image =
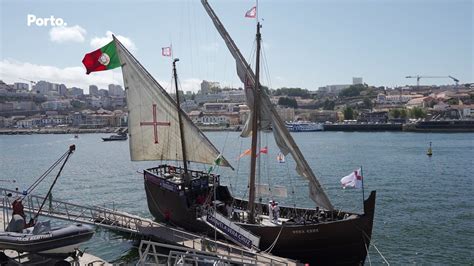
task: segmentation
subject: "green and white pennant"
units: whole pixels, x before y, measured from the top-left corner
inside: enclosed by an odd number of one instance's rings
[[[214,163],[210,168],[209,167],[208,174],[210,173],[217,168],[217,166],[221,164],[223,157],[222,159],[222,154],[219,154],[214,161]]]

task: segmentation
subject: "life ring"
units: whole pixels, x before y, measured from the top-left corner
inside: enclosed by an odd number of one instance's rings
[[[174,172],[175,174],[175,167],[171,166],[169,168],[169,173],[173,174]]]

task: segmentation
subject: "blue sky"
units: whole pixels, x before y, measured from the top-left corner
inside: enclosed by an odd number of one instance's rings
[[[353,77],[363,77],[365,82],[371,85],[397,86],[416,83],[416,80],[405,79],[405,75],[451,75],[465,82],[474,82],[473,65],[474,57],[473,0],[400,0],[365,0],[361,1],[349,0],[319,1],[259,0],[259,15],[263,20],[262,30],[266,63],[269,75],[264,77],[263,83],[272,87],[301,87],[313,90],[328,84],[350,84]],[[94,73],[86,77],[81,61],[84,54],[93,50],[105,39],[107,30],[120,35],[133,47],[132,52],[156,79],[168,87],[171,80],[171,58],[161,57],[161,47],[168,46],[172,41],[174,56],[180,58],[178,70],[182,87],[186,90],[197,90],[201,79],[217,81],[222,84],[236,87],[241,86],[236,76],[234,62],[199,0],[162,1],[43,1],[1,0],[1,15],[0,78],[7,82],[17,81],[21,78],[36,80],[43,79],[68,85],[85,87],[89,84],[96,84],[102,87],[111,82],[121,83],[121,70]],[[255,20],[244,18],[244,13],[254,5],[255,1],[246,0],[238,1],[210,0],[211,5],[246,58],[254,60]],[[39,17],[61,17],[72,29],[52,35],[52,27],[27,26],[27,14],[33,14]],[[449,79],[422,79],[421,84],[453,84]]]

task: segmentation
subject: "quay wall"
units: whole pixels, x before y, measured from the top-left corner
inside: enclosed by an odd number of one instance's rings
[[[398,124],[325,124],[324,127],[324,131],[402,131],[404,125],[396,123]]]
[[[0,135],[19,135],[42,134],[71,134],[92,133],[111,133],[116,132],[121,128],[104,128],[90,129],[68,128],[41,128],[39,129],[0,129]]]

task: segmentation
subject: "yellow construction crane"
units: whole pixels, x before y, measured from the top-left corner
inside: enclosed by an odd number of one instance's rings
[[[406,76],[406,78],[416,78],[417,80],[417,86],[421,85],[420,84],[420,79],[423,78],[449,78],[453,80],[457,86],[459,82],[460,81],[452,76],[427,76],[417,75],[415,76]]]

